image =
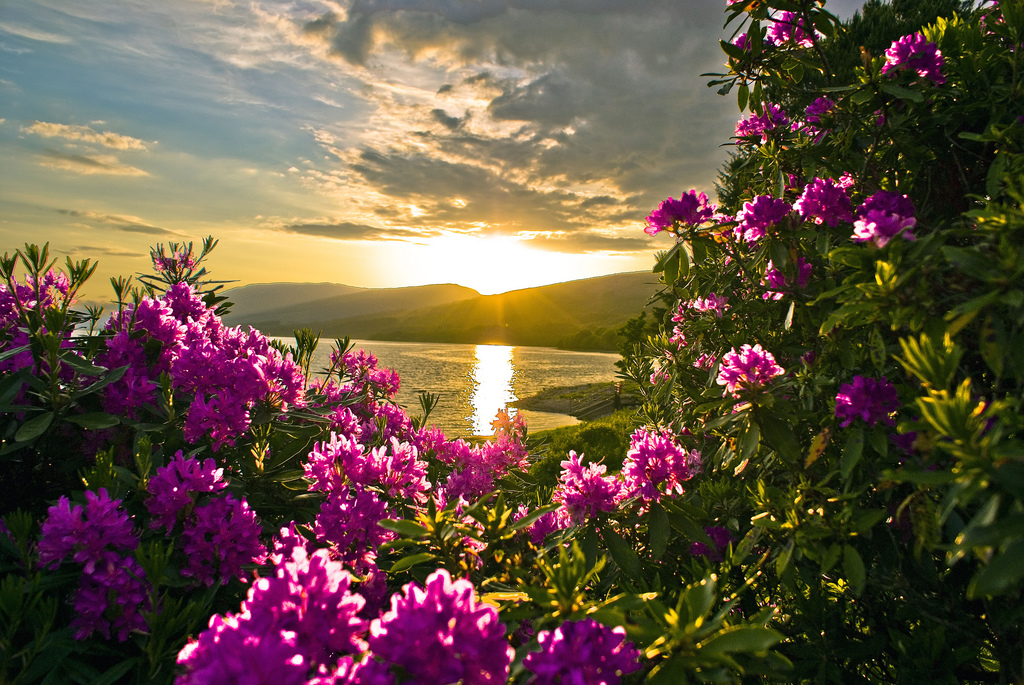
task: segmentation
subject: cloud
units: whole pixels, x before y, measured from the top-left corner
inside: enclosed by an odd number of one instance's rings
[[[293,223],[282,225],[280,229],[287,232],[346,241],[384,241],[393,240],[397,241],[418,240],[431,236],[433,232],[399,227],[382,227],[343,221],[332,221],[327,220],[316,222]]]
[[[6,22],[0,22],[0,31],[41,42],[60,44],[72,43],[72,38],[67,36],[39,30]]]
[[[127,215],[106,214],[97,212],[63,209],[56,209],[58,213],[74,218],[86,223],[131,233],[138,233],[150,235],[176,235],[173,231],[151,224],[138,217]]]
[[[709,192],[725,155],[719,146],[732,133],[734,102],[709,92],[697,74],[719,68],[722,4],[719,0],[354,0],[303,24],[305,39],[322,44],[365,83],[362,95],[374,108],[358,138],[336,136],[329,146],[320,142],[343,167],[338,172],[309,171],[307,177],[337,198],[363,198],[373,213],[397,215],[401,206],[415,206],[415,224],[445,231],[491,234],[545,234],[545,249],[584,252],[646,249],[647,241],[613,237],[619,232],[640,231],[644,216],[664,198],[694,186]]]
[[[78,245],[73,247],[66,251],[58,250],[56,251],[71,256],[81,258],[94,258],[97,256],[138,258],[139,257],[148,257],[148,253],[137,251],[126,250],[118,247],[87,245]]]
[[[39,135],[48,138],[62,138],[68,140],[100,145],[119,150],[147,150],[145,142],[132,137],[114,133],[108,131],[100,133],[88,126],[78,125],[70,125],[35,121],[30,126],[22,127],[21,132]]]
[[[126,176],[149,176],[147,172],[132,166],[121,164],[117,158],[111,155],[87,155],[69,154],[50,149],[46,149],[40,156],[39,164],[52,168],[86,175],[99,174]]]

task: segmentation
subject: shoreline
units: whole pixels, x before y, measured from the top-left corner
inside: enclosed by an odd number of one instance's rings
[[[616,403],[616,390],[617,382],[609,382],[583,384],[550,388],[534,395],[511,402],[510,406],[526,410],[570,415],[582,421],[591,420],[609,415],[618,408],[637,405],[638,399],[623,386]]]

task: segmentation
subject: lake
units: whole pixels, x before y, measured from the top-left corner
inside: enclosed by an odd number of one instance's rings
[[[421,412],[417,393],[424,391],[439,394],[440,399],[428,422],[440,428],[449,438],[491,434],[491,422],[499,410],[507,407],[511,415],[521,411],[531,432],[577,423],[573,416],[509,408],[509,403],[551,388],[617,380],[614,362],[620,358],[617,354],[567,351],[549,348],[515,346],[371,341],[356,340],[354,345],[375,355],[380,365],[396,369],[401,379],[401,386],[396,400],[414,416]],[[321,341],[310,368],[316,372],[329,366],[330,341]],[[292,346],[294,339],[280,338]]]

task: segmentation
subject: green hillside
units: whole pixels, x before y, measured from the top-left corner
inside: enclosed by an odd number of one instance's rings
[[[289,335],[296,327],[311,327],[316,322],[369,315],[377,315],[407,310],[438,306],[480,296],[475,290],[452,284],[443,284],[384,289],[355,287],[336,284],[304,284],[281,283],[249,285],[229,291],[225,294],[235,304],[224,320],[231,325],[248,324],[276,335]]]
[[[325,337],[349,336],[364,339],[428,342],[487,343],[561,347],[575,349],[615,349],[616,329],[637,313],[659,289],[655,276],[645,271],[592,278],[488,296],[479,296],[443,303],[357,313],[337,306],[354,296],[343,296],[297,306],[287,317],[280,311],[252,314],[245,322],[274,335],[289,335],[294,328],[303,326],[322,331]],[[423,286],[454,288],[459,286]],[[393,299],[381,300],[393,305]]]

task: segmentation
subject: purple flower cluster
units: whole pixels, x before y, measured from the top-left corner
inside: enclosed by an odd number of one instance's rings
[[[368,641],[371,652],[385,662],[400,665],[411,678],[411,682],[436,684],[461,682],[465,685],[503,685],[507,680],[514,651],[506,640],[504,626],[499,622],[497,611],[491,606],[477,602],[472,582],[464,579],[453,580],[443,568],[431,574],[422,588],[413,583],[406,585],[401,594],[392,595],[390,609],[372,622]]]
[[[903,37],[893,42],[891,46],[885,51],[886,62],[881,71],[882,75],[901,69],[905,69],[915,72],[922,78],[927,78],[936,84],[945,84],[945,76],[940,72],[944,64],[944,59],[940,51],[934,43],[928,41],[922,33],[915,33]]]
[[[835,102],[827,97],[818,97],[805,110],[805,117],[808,123],[820,123],[821,117],[831,112],[835,106]]]
[[[187,561],[180,574],[211,587],[215,582],[226,583],[233,577],[244,578],[243,566],[252,563],[263,563],[266,559],[266,550],[259,540],[261,528],[255,514],[244,499],[239,501],[231,494],[201,498],[222,491],[227,485],[223,480],[223,469],[218,468],[211,458],[201,464],[195,457],[185,458],[180,450],[167,466],[159,468],[148,484],[146,505],[152,517],[150,525],[153,529],[165,528],[170,534],[179,522],[183,525],[179,543]]]
[[[876,192],[855,210],[854,232],[852,239],[857,242],[872,241],[879,248],[883,247],[895,236],[900,235],[907,240],[914,241],[916,237],[911,230],[916,226],[915,207],[907,196],[883,190]]]
[[[803,220],[812,220],[818,224],[825,223],[832,227],[837,226],[839,222],[853,222],[851,202],[843,187],[832,179],[816,178],[806,186],[800,198],[795,202],[793,206]]]
[[[696,450],[688,451],[677,443],[667,430],[655,431],[643,427],[636,430],[631,436],[629,449],[621,472],[624,478],[625,497],[639,496],[643,502],[660,501],[662,495],[682,494],[684,490],[683,483],[702,471],[702,455]]]
[[[694,310],[700,312],[715,312],[717,318],[721,318],[728,302],[729,297],[716,295],[713,291],[705,298],[697,298],[689,303],[689,307]]]
[[[146,488],[151,497],[145,502],[152,519],[149,527],[156,529],[162,526],[169,532],[174,528],[179,516],[189,506],[195,504],[195,495],[203,493],[213,493],[224,489],[228,485],[223,479],[223,468],[217,468],[213,459],[207,459],[201,463],[195,458],[185,459],[180,449],[168,465],[157,469],[156,474],[150,478]]]
[[[693,362],[692,366],[697,369],[708,370],[712,369],[717,361],[717,356],[707,353],[703,353]]]
[[[788,44],[806,48],[813,47],[814,30],[808,24],[806,19],[791,11],[783,11],[775,20],[769,29],[767,35],[769,41],[773,44],[779,46]]]
[[[584,466],[575,451],[569,451],[567,460],[560,462],[563,469],[551,500],[561,504],[566,526],[575,526],[595,517],[600,511],[607,512],[615,510],[623,492],[622,483],[613,476],[604,476],[606,468],[603,464],[593,463]]]
[[[785,296],[785,291],[790,289],[789,281],[780,269],[774,267],[773,261],[769,260],[766,269],[764,280],[769,289],[762,295],[763,299],[780,300]],[[803,257],[798,257],[796,265],[796,286],[800,289],[805,288],[810,278],[813,268]]]
[[[56,505],[49,507],[38,546],[40,567],[56,568],[69,558],[83,567],[79,588],[75,595],[75,617],[72,622],[75,639],[85,639],[96,630],[109,640],[112,632],[123,642],[133,630],[146,630],[146,622],[141,613],[152,609],[144,570],[128,553],[137,548],[139,543],[128,514],[120,508],[121,500],[110,498],[107,491],[102,488],[96,493],[89,491],[85,492],[86,504],[71,506],[67,497],[61,497]]]
[[[703,192],[698,193],[694,188],[675,199],[670,197],[663,201],[646,219],[647,225],[645,232],[652,236],[664,230],[673,231],[677,225],[696,226],[712,220],[717,208],[714,204],[709,203],[707,196]]]
[[[57,270],[50,270],[36,283],[31,275],[27,275],[24,284],[15,283],[14,293],[10,291],[6,285],[0,285],[0,353],[29,345],[29,337],[20,316],[20,311],[45,310],[63,307],[69,298],[70,282],[67,274]],[[4,374],[24,368],[32,368],[35,361],[30,350],[26,348],[10,357],[0,360],[0,374]],[[71,379],[72,371],[65,365],[62,369],[62,380]],[[69,332],[61,346],[69,347],[71,344]],[[49,371],[48,368],[32,370],[36,373]]]
[[[766,351],[758,344],[752,346],[748,344],[742,346],[739,351],[734,348],[724,355],[717,380],[717,384],[726,386],[725,395],[732,393],[734,397],[740,397],[741,391],[758,391],[767,385],[773,377],[784,374],[784,369],[777,364],[772,354]]]
[[[767,142],[770,132],[779,129],[786,130],[790,125],[790,120],[787,114],[777,105],[768,102],[762,114],[753,113],[748,117],[740,120],[735,127],[735,135],[740,138],[751,138],[759,135],[762,143]]]
[[[766,235],[769,228],[773,225],[783,220],[793,210],[793,206],[783,200],[766,195],[756,197],[751,201],[745,202],[736,219],[738,224],[734,230],[736,240],[743,240],[749,243],[755,242]]]
[[[154,401],[161,374],[168,374],[176,395],[187,397],[184,425],[185,439],[194,443],[209,435],[215,449],[230,443],[249,428],[251,409],[258,405],[277,411],[285,410],[290,406],[304,406],[304,377],[300,368],[289,358],[283,357],[260,332],[227,327],[188,284],[180,283],[171,286],[159,299],[147,298],[114,314],[107,323],[107,349],[96,360],[107,368],[130,367],[121,379],[106,387],[103,398],[105,411],[136,417],[139,409]]]
[[[805,133],[813,139],[815,143],[821,142],[821,140],[830,129],[822,129],[817,125],[821,123],[821,118],[828,114],[835,109],[836,103],[826,97],[819,97],[808,105],[804,113],[804,121],[795,121],[791,126],[792,130]]]
[[[885,377],[875,379],[856,375],[852,384],[843,384],[836,398],[835,416],[842,419],[841,427],[847,427],[858,417],[871,427],[881,421],[890,426],[894,425],[894,420],[889,416],[901,406],[896,389]]]
[[[363,597],[350,591],[351,577],[339,562],[331,561],[325,549],[308,556],[304,547],[296,547],[289,558],[277,566],[273,577],[261,578],[254,582],[238,615],[212,616],[208,628],[179,652],[178,661],[185,671],[176,680],[177,685],[239,682],[277,685],[306,684],[310,670],[329,666],[337,657],[364,651],[367,622],[358,616],[364,605]]]
[[[702,556],[714,562],[718,562],[722,561],[724,552],[732,541],[732,536],[730,532],[727,528],[716,526],[705,527],[705,531],[713,543],[713,547],[710,547],[706,544],[702,542],[694,542],[690,544],[689,553],[693,556]]]
[[[566,621],[553,631],[542,631],[536,636],[541,651],[529,653],[523,660],[523,667],[535,675],[530,682],[535,685],[618,685],[622,676],[640,670],[639,652],[625,637],[625,629],[621,627],[611,628],[600,624],[589,617],[580,621]]]

